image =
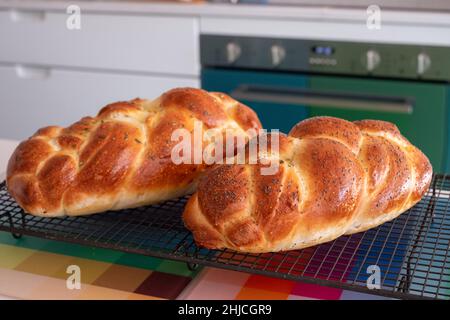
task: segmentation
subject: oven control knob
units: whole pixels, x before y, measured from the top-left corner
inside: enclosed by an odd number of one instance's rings
[[[285,50],[282,46],[278,45],[273,45],[271,48],[271,53],[272,63],[274,66],[278,66],[284,59],[286,54]]]
[[[419,53],[417,57],[417,73],[420,75],[424,74],[429,68],[431,65],[431,60],[427,53]]]
[[[233,63],[240,57],[241,53],[241,48],[237,43],[233,42],[229,42],[226,46],[226,55],[228,63]]]
[[[380,63],[381,59],[379,54],[377,51],[373,50],[368,50],[366,53],[366,67],[369,72],[373,71]]]

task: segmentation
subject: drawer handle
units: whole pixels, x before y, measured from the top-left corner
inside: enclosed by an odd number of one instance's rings
[[[14,9],[10,11],[10,17],[11,21],[15,22],[30,21],[36,22],[40,22],[45,20],[45,12],[43,11],[24,11],[14,10]]]
[[[319,107],[323,107],[352,110],[383,112],[410,114],[413,112],[413,108],[414,100],[408,97],[391,97],[361,94],[347,93],[342,93],[327,91],[319,91],[306,89],[277,88],[266,86],[257,86],[241,85],[229,94],[237,99],[240,99],[259,102],[267,102],[283,104],[306,105],[312,108]]]
[[[30,66],[16,65],[15,68],[16,74],[19,78],[24,79],[44,79],[49,78],[51,74],[51,70],[50,68],[42,67]]]

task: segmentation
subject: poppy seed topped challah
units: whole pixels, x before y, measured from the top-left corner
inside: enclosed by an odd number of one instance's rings
[[[258,253],[300,249],[333,240],[341,235],[354,233],[370,229],[395,218],[418,202],[426,192],[432,177],[432,168],[426,156],[401,135],[396,126],[385,121],[367,120],[351,122],[333,117],[314,117],[298,123],[287,136],[279,135],[279,154],[272,160],[279,161],[279,169],[274,175],[261,175],[262,164],[221,165],[207,172],[200,182],[197,191],[190,199],[185,209],[183,217],[186,227],[191,230],[198,245],[214,249],[227,248],[238,251]]]

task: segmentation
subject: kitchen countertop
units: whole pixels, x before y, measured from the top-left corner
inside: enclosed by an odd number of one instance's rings
[[[197,3],[174,3],[132,0],[126,1],[110,0],[94,1],[81,0],[76,3],[81,8],[81,14],[85,12],[95,14],[112,14],[166,16],[180,16],[196,18],[198,22],[198,29],[201,34],[222,34],[242,36],[256,36],[331,40],[342,41],[377,42],[450,46],[450,12],[433,12],[381,10],[381,29],[368,29],[366,23],[368,16],[366,10],[359,8],[337,8],[333,7],[257,5],[241,4],[237,5],[201,2]],[[72,1],[62,0],[0,0],[0,10],[19,11],[34,11],[65,12]]]
[[[325,21],[331,19],[335,21],[366,21],[366,10],[360,9],[306,6],[247,5],[243,4],[236,5],[204,2],[188,3],[173,3],[153,1],[125,0],[82,0],[77,2],[81,9],[89,12],[150,14],[196,16],[269,18],[282,19],[288,18],[297,19],[317,19]],[[383,10],[383,21],[408,24],[443,25],[450,25],[450,13],[432,12],[418,12],[387,10]],[[0,9],[25,9],[66,11],[66,8],[74,1],[60,0],[0,0]]]

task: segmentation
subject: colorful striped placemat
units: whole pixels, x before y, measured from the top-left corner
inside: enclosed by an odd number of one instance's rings
[[[221,300],[230,299],[382,299],[381,297],[317,285],[213,268],[201,268],[193,272],[188,269],[185,263],[104,249],[88,247],[75,244],[60,242],[25,236],[20,239],[15,239],[8,233],[0,231],[0,296],[25,299],[217,299]],[[71,265],[79,266],[81,273],[81,289],[68,290],[66,283],[68,276],[67,267]],[[345,256],[341,258],[349,262]]]
[[[98,248],[92,248],[79,245],[47,240],[26,236],[20,239],[15,239],[8,233],[0,231],[0,296],[27,299],[202,299],[375,299],[379,297],[344,290],[250,274],[212,268],[205,268],[191,272],[184,263]],[[68,290],[66,284],[69,275],[66,271],[69,265],[78,265],[81,271],[81,289]]]
[[[200,299],[229,300],[235,299],[240,300],[244,299],[273,300],[372,300],[389,299],[380,296],[356,292],[306,283],[280,279],[257,275],[252,275],[240,272],[211,268],[204,268],[179,297],[179,299],[185,299],[189,300]]]
[[[191,281],[197,272],[190,271],[184,263],[98,248],[92,248],[74,244],[53,241],[27,236],[17,240],[8,233],[0,231],[0,295],[16,298],[29,299],[175,299]],[[66,284],[69,274],[66,269],[72,265],[77,265],[80,269],[81,288],[69,290]]]

